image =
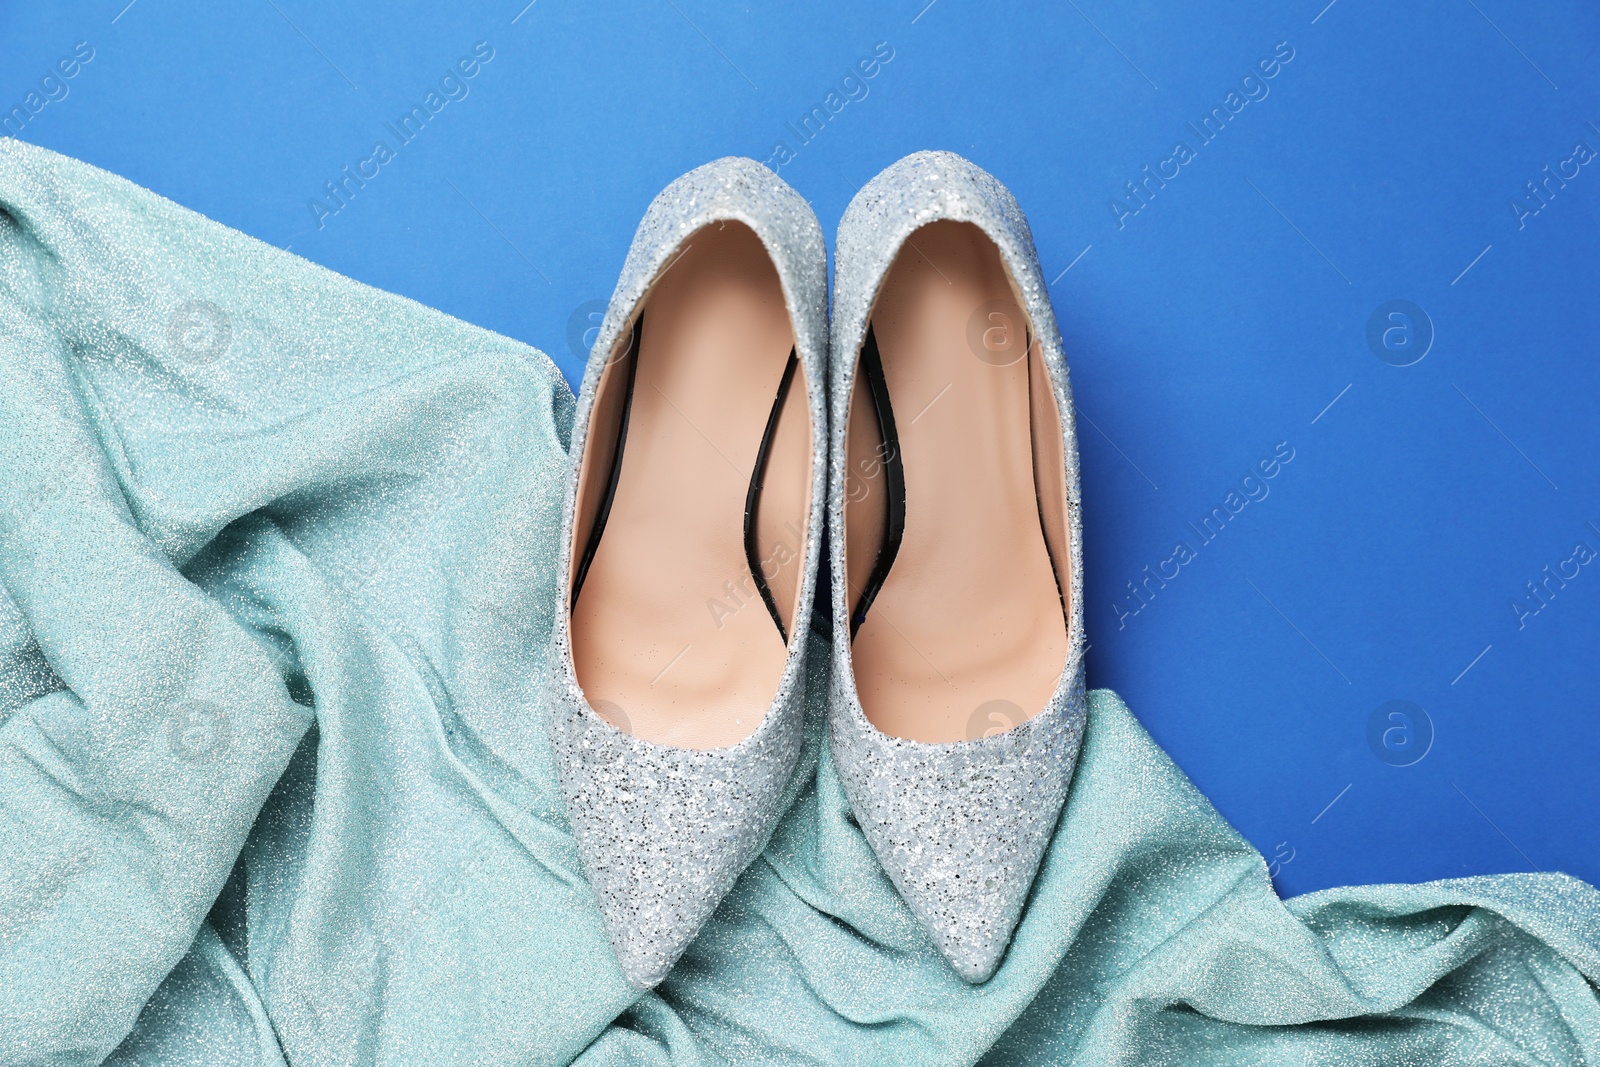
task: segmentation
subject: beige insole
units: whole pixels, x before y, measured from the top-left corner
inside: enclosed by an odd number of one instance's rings
[[[1064,583],[1071,578],[1066,554],[1059,416],[1007,272],[992,241],[974,225],[944,221],[917,230],[904,247],[886,276],[871,317],[895,422],[905,483],[905,524],[898,553],[852,644],[854,672],[863,708],[873,725],[892,736],[932,743],[971,740],[1008,729],[1040,712],[1060,679],[1068,646],[1064,604],[1073,591],[1059,588],[1044,530],[1048,527]],[[883,451],[864,374],[858,369],[851,410],[846,543],[847,573],[854,601],[871,571],[886,525]]]
[[[775,695],[786,659],[786,644],[753,579],[744,539],[746,499],[762,439],[795,340],[776,269],[757,236],[745,225],[723,222],[692,234],[641,305],[642,329],[620,473],[603,532],[572,612],[572,648],[578,679],[591,706],[614,725],[651,742],[688,748],[729,747],[754,732]],[[811,476],[811,432],[804,367],[796,367],[772,440],[758,511],[758,554],[789,636],[800,614],[796,598],[804,554]],[[629,368],[627,335],[603,379],[580,476],[580,513],[573,552],[575,574],[608,479]]]

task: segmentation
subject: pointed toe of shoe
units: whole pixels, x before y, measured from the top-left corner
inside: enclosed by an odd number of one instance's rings
[[[1005,956],[1034,872],[1019,869],[968,880],[974,882],[970,892],[962,891],[961,878],[922,894],[911,906],[934,945],[962,979],[970,984],[983,984],[996,972]],[[1026,882],[1020,885],[1001,885],[1002,881]]]
[[[653,988],[663,980],[694,938],[706,917],[653,908],[640,908],[637,901],[624,901],[609,896],[601,898],[601,909],[611,946],[624,977],[630,985],[641,991]]]
[[[590,711],[572,674],[560,672],[548,695],[547,728],[580,862],[597,897],[605,929],[626,979],[640,989],[652,987],[666,975],[743,871],[759,853],[777,815],[783,791],[798,762],[802,738],[803,691],[790,670],[775,702],[755,732],[734,747],[714,749],[681,749],[650,743],[616,729]]]
[[[827,376],[827,266],[822,230],[807,202],[770,170],[751,160],[731,157],[708,163],[676,179],[653,200],[641,220],[590,352],[572,423],[556,582],[556,605],[544,691],[546,735],[578,862],[595,893],[603,926],[626,980],[642,990],[660,983],[764,844],[799,763],[804,721],[806,632],[779,633],[788,648],[783,668],[758,726],[734,745],[713,749],[679,748],[635,736],[601,718],[588,703],[574,654],[573,609],[594,556],[578,557],[580,529],[592,555],[611,510],[611,495],[602,506],[582,488],[591,436],[611,454],[594,469],[611,471],[610,495],[619,483],[625,433],[649,435],[630,419],[633,376],[646,356],[634,349],[622,392],[608,391],[607,373],[619,363],[619,341],[640,336],[644,308],[660,279],[691,247],[694,234],[726,222],[740,223],[757,237],[770,259],[793,332],[783,382],[798,364],[813,435],[808,500],[796,601],[810,604],[819,549],[826,470],[823,387]],[[633,641],[651,627],[643,623],[610,629],[590,619],[592,642]],[[684,593],[711,572],[678,562]],[[742,251],[723,243],[721,253],[702,249],[695,262],[724,253],[732,264],[744,262]],[[741,503],[747,529],[754,504],[745,495],[723,517],[736,516]],[[676,632],[677,616],[663,607],[658,615],[672,624],[649,639]],[[738,706],[754,709],[764,690],[742,694]],[[752,297],[765,320],[772,293]],[[666,604],[679,590],[665,587],[650,604]],[[694,538],[711,539],[708,525],[693,530]],[[717,560],[716,580],[732,572]],[[724,384],[691,378],[706,390]],[[682,367],[663,350],[667,368]],[[757,446],[765,464],[767,436]]]
[[[959,934],[948,941],[936,941],[942,953],[958,975],[969,984],[977,985],[987,982],[998,969],[1006,951],[1008,940],[988,939],[963,940]]]
[[[950,744],[926,744],[884,735],[867,721],[846,679],[836,670],[832,698],[838,711],[829,720],[835,765],[864,834],[902,898],[934,944],[961,977],[972,984],[987,981],[1002,963],[1063,807],[1082,738],[1087,709],[1080,665],[1040,714],[1005,733],[975,741]]]
[[[865,837],[914,917],[960,977],[973,984],[989,980],[1002,965],[1066,800],[1085,723],[1082,534],[1074,409],[1059,329],[1025,215],[1008,189],[990,173],[951,152],[916,152],[889,166],[856,193],[839,224],[835,245],[829,385],[832,399],[829,564],[833,578],[834,668],[830,691],[829,730],[834,765]],[[973,224],[991,240],[1034,335],[1032,345],[1055,406],[1056,428],[1046,418],[1038,435],[1032,399],[1021,419],[1034,431],[1035,496],[1056,588],[1034,587],[1062,595],[1068,645],[1055,690],[1039,713],[1001,734],[951,743],[924,743],[882,733],[866,718],[854,674],[853,626],[861,623],[846,545],[851,449],[846,430],[857,396],[870,397],[869,409],[888,411],[886,379],[857,390],[858,367],[877,346],[872,319],[898,258],[918,230],[939,222]],[[1058,481],[1047,517],[1040,445],[1059,428]],[[894,425],[877,422],[885,453],[899,457],[900,443],[888,444]],[[901,530],[878,561],[897,559]],[[901,526],[913,523],[903,484]],[[920,521],[929,529],[941,518],[931,507]],[[873,684],[901,684],[891,671]],[[948,323],[928,319],[928,330],[945,330]]]

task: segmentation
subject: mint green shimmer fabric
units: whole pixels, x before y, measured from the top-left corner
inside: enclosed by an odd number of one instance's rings
[[[1003,968],[981,988],[962,983],[921,934],[854,825],[820,738],[828,642],[813,643],[809,740],[787,811],[768,845],[662,987],[641,997],[620,978],[557,797],[539,705],[573,397],[555,367],[538,351],[323,270],[77,161],[0,140],[0,987],[0,1065],[711,1064],[1600,1064],[1600,893],[1559,873],[1330,890],[1281,902],[1261,856],[1225,823],[1109,691],[1093,693],[1084,750],[1062,820]]]

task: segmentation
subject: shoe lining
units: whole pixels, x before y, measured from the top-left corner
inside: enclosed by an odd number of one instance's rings
[[[591,706],[611,723],[649,741],[691,749],[735,745],[757,727],[776,693],[794,628],[809,509],[812,447],[806,382],[776,267],[753,230],[731,222],[711,225],[691,235],[643,299],[631,331],[601,378],[579,480],[572,601],[572,652],[578,679]]]
[[[993,241],[971,224],[938,221],[913,233],[884,277],[861,352],[847,427],[845,558],[852,611],[852,658],[858,692],[870,722],[893,736],[928,742],[971,740],[1015,727],[1044,708],[1065,666],[1070,580],[1061,424],[1037,339]],[[899,544],[889,551],[898,512]]]

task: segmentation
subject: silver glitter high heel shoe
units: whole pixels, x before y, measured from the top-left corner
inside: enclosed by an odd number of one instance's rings
[[[1025,218],[1010,193],[988,173],[949,152],[920,152],[891,165],[857,194],[839,226],[836,252],[831,369],[830,537],[835,645],[830,701],[830,742],[835,765],[861,828],[899,892],[953,968],[970,983],[987,981],[1004,956],[1065,799],[1085,721],[1080,500],[1073,409],[1060,337]]]
[[[562,539],[560,604],[551,650],[546,724],[577,847],[623,975],[641,990],[660,982],[764,843],[801,750],[805,651],[825,488],[826,252],[819,225],[806,202],[769,170],[748,159],[727,158],[703,166],[674,181],[652,203],[638,229],[587,367],[577,404]]]

